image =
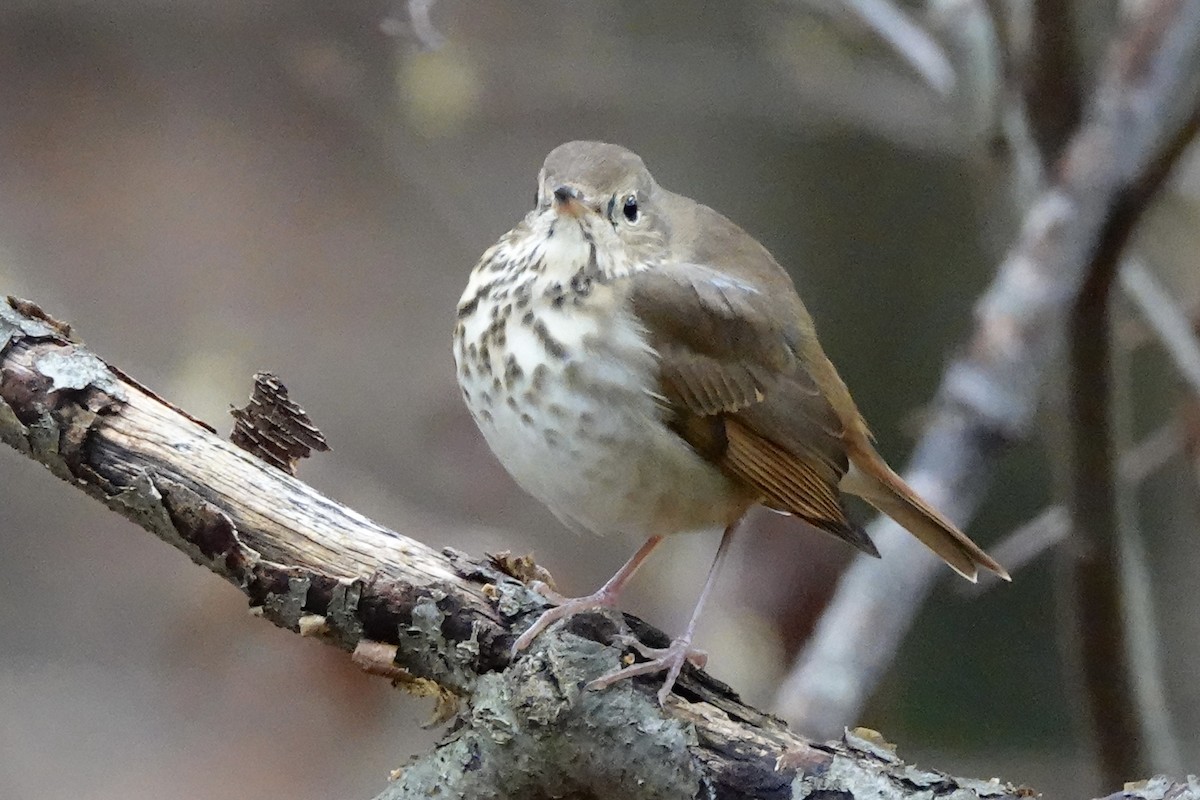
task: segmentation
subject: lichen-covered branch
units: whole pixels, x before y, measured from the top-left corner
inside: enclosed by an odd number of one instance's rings
[[[438,550],[380,526],[217,436],[212,430],[109,365],[29,302],[0,303],[0,439],[236,585],[265,619],[302,635],[316,637],[352,653],[356,664],[413,692],[437,698],[440,716],[457,722],[436,749],[411,763],[381,797],[393,800],[430,797],[435,785],[443,797],[620,796],[628,798],[804,798],[823,791],[829,796],[895,798],[1003,798],[1017,793],[1010,785],[961,779],[909,767],[871,737],[850,735],[819,745],[791,733],[783,723],[743,704],[729,688],[698,671],[686,670],[664,710],[656,704],[653,679],[629,681],[599,692],[582,688],[632,655],[613,642],[630,633],[653,646],[665,645],[668,637],[632,617],[611,613],[580,614],[547,632],[516,662],[508,656],[513,639],[545,601],[502,570],[506,560],[476,561],[452,550]]]

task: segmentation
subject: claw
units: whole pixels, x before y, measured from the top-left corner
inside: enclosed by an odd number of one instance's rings
[[[665,672],[664,682],[658,693],[658,701],[660,706],[664,705],[685,663],[690,663],[701,668],[707,663],[707,653],[701,650],[693,649],[689,638],[675,638],[667,648],[651,648],[631,636],[619,636],[618,640],[632,647],[649,660],[614,671],[592,681],[586,687],[590,689],[601,689],[621,680],[637,676]]]
[[[539,580],[534,580],[528,584],[529,588],[556,606],[570,602],[572,598],[567,598],[550,587],[549,583]]]
[[[584,610],[614,607],[623,587],[639,566],[661,541],[663,536],[657,535],[649,537],[642,546],[601,588],[591,595],[579,598],[564,598],[541,581],[533,581],[532,588],[557,606],[546,611],[515,641],[512,652],[513,656],[529,646],[537,636],[554,622]]]
[[[583,611],[615,606],[616,595],[603,589],[593,594],[579,598],[565,598],[550,590],[538,581],[533,588],[552,602],[559,604],[542,613],[538,618],[514,643],[512,651],[513,656],[525,649],[547,628],[555,622]]]

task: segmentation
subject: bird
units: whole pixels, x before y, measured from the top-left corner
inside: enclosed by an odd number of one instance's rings
[[[666,537],[683,532],[724,530],[687,628],[664,649],[636,645],[645,659],[595,679],[588,687],[601,688],[635,675],[666,673],[657,697],[662,705],[686,662],[704,666],[706,655],[691,646],[696,626],[730,543],[753,507],[760,505],[798,518],[877,558],[880,553],[847,512],[845,495],[855,495],[898,522],[964,578],[974,581],[980,567],[1008,580],[1007,572],[947,518],[916,494],[879,455],[865,420],[817,338],[814,323],[787,272],[759,241],[714,209],[660,186],[637,154],[616,144],[574,140],[551,150],[538,174],[534,207],[479,258],[458,304],[452,344],[462,398],[491,450],[517,483],[571,529],[602,535],[621,534],[640,536],[645,543],[601,588],[586,596],[566,599],[542,588],[553,604],[514,642],[514,656],[553,623],[584,610],[612,607],[635,572]]]

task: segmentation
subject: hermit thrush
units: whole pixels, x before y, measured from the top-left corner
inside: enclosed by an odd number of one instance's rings
[[[861,528],[847,517],[842,493],[858,495],[900,523],[963,576],[975,580],[977,565],[1008,578],[1002,567],[907,486],[874,450],[870,434],[849,392],[817,340],[812,321],[786,272],[756,240],[714,210],[659,186],[636,154],[616,145],[572,141],[551,151],[539,174],[535,208],[482,256],[459,303],[454,348],[462,396],[492,450],[518,483],[570,527],[601,534],[620,532],[646,537],[644,546],[599,590],[586,598],[560,599],[519,638],[514,649],[523,649],[548,625],[579,610],[613,605],[621,589],[654,547],[668,534],[723,527],[725,532],[688,628],[664,650],[642,653],[649,659],[592,682],[597,687],[631,675],[667,671],[659,700],[665,698],[686,659],[700,663],[702,655],[691,649],[692,631],[737,523],[755,503],[796,516],[877,557],[877,550]]]

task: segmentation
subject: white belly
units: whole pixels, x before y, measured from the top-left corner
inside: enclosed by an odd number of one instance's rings
[[[534,287],[524,308],[517,308],[511,295],[494,303],[481,301],[461,322],[460,343],[455,349],[459,380],[467,406],[492,450],[517,482],[570,526],[602,534],[620,532],[645,536],[722,527],[736,520],[747,504],[746,495],[663,424],[661,404],[650,389],[657,386],[657,360],[634,319],[617,310],[618,299],[609,285],[595,285],[580,302],[557,303]],[[530,321],[529,312],[546,324],[542,336]]]

